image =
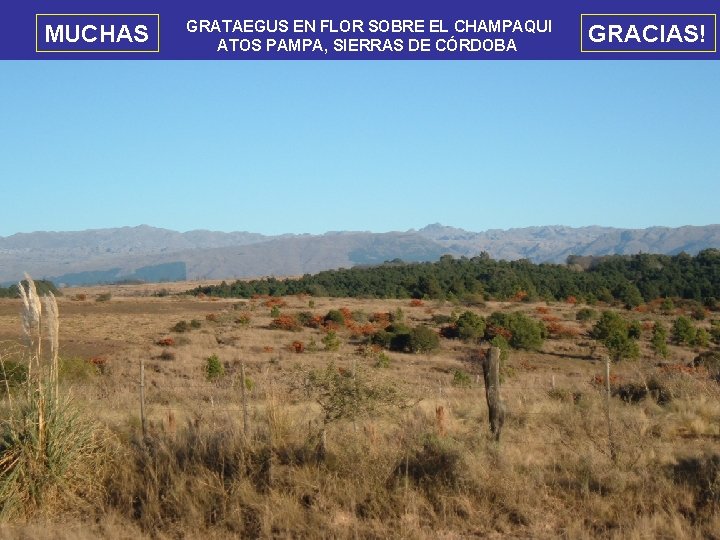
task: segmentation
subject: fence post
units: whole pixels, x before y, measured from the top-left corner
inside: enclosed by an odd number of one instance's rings
[[[499,441],[504,421],[505,413],[505,409],[500,397],[500,379],[499,375],[500,361],[500,349],[497,347],[491,347],[483,360],[483,370],[486,393],[486,398],[488,406],[490,427],[496,441]]]
[[[606,370],[606,415],[608,434],[608,440],[610,456],[612,461],[616,462],[617,458],[612,429],[610,409],[611,394],[610,377],[610,360],[609,356],[605,356]]]
[[[243,412],[243,431],[245,438],[247,438],[249,429],[249,423],[247,403],[246,390],[246,383],[245,366],[243,361],[241,364],[241,396]]]
[[[140,368],[140,405],[141,425],[143,438],[147,437],[146,436],[146,428],[145,405],[145,378],[144,359],[141,359]]]

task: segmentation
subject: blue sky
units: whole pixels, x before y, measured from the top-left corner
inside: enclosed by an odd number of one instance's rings
[[[331,230],[405,230],[436,222],[476,230],[555,224],[630,227],[700,225],[720,222],[720,136],[720,62],[79,62],[7,62],[0,64],[0,185],[4,202],[0,218],[0,236],[37,230],[71,230],[145,224],[174,229],[245,230],[266,233],[320,233]]]

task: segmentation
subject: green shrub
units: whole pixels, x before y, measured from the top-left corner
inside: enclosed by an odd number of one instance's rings
[[[408,348],[409,352],[416,353],[426,353],[435,350],[439,347],[439,335],[429,327],[421,325],[412,329],[409,335]]]
[[[451,316],[440,314],[434,314],[431,319],[434,325],[441,325],[455,322],[455,318]]]
[[[332,322],[342,326],[345,324],[345,318],[343,314],[340,310],[333,309],[328,312],[324,318],[324,322]]]
[[[651,341],[651,345],[654,352],[665,359],[668,355],[667,338],[668,337],[667,330],[661,322],[657,321],[653,327]]]
[[[212,381],[217,380],[221,378],[225,375],[225,369],[222,363],[217,355],[214,354],[206,358],[205,367],[205,373],[207,380]]]
[[[458,337],[464,341],[472,342],[476,342],[483,338],[486,325],[484,318],[470,311],[465,311],[457,319],[456,325],[458,333]]]
[[[373,367],[380,368],[389,368],[391,361],[390,357],[383,352],[380,352],[377,356],[376,361]]]
[[[577,312],[575,317],[577,321],[584,322],[597,318],[597,313],[594,309],[588,308],[582,308]]]
[[[696,331],[694,340],[693,345],[700,347],[708,347],[710,340],[710,334],[703,328],[698,328]]]
[[[705,308],[704,307],[700,305],[695,305],[691,310],[691,316],[694,320],[698,321],[702,321],[705,320],[706,316]]]
[[[486,340],[491,340],[497,335],[506,335],[510,346],[517,349],[538,350],[542,347],[546,332],[545,328],[543,324],[519,312],[510,313],[494,312],[487,320],[487,325],[485,335]]]
[[[712,324],[710,330],[710,336],[712,341],[716,344],[720,344],[720,322],[716,321],[712,321]]]
[[[296,318],[299,324],[303,326],[306,326],[313,320],[314,316],[312,312],[308,311],[302,311],[302,312],[297,313]]]
[[[273,318],[278,318],[280,315],[280,310],[279,306],[274,306],[271,308],[270,315]]]
[[[341,342],[337,335],[335,331],[330,331],[323,337],[322,342],[324,346],[326,351],[336,351],[340,348]]]
[[[459,387],[467,388],[471,386],[471,376],[462,370],[454,370],[453,376],[452,385]]]
[[[201,323],[200,321],[196,319],[192,319],[189,324],[189,326],[193,329],[198,329],[201,327]]]
[[[190,330],[190,326],[187,321],[183,320],[178,322],[173,326],[170,329],[171,332],[182,333],[187,332]]]
[[[18,361],[8,360],[4,360],[0,368],[0,393],[5,392],[8,385],[11,389],[25,383],[27,379],[27,363]]]
[[[81,382],[86,381],[100,373],[98,366],[90,362],[88,359],[80,357],[65,357],[59,359],[59,377],[61,381],[74,382]]]
[[[111,293],[108,292],[106,293],[99,294],[96,298],[96,302],[106,302],[110,300],[112,296]]]
[[[637,342],[632,336],[637,334],[637,328],[617,313],[612,311],[604,311],[599,319],[593,327],[591,332],[591,336],[602,343],[608,350],[610,356],[613,361],[618,361],[624,358],[636,358],[639,354],[639,348]]]
[[[675,343],[679,345],[690,345],[694,344],[696,336],[696,330],[690,319],[684,316],[680,316],[674,322],[672,330],[672,338]]]
[[[491,345],[500,348],[501,369],[509,357],[510,346],[507,340],[501,335],[497,335],[491,339],[490,342]]]
[[[628,336],[632,339],[640,339],[642,334],[642,326],[639,320],[633,320],[628,323]]]
[[[371,343],[389,349],[391,345],[393,334],[386,330],[379,330],[371,336]]]

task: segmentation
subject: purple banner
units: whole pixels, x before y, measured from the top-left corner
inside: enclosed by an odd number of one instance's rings
[[[606,1],[540,2],[527,0],[474,2],[451,0],[443,3],[423,1],[380,2],[376,0],[348,3],[317,1],[306,3],[215,0],[200,3],[177,0],[106,0],[102,3],[92,0],[11,0],[3,4],[0,19],[0,59],[197,59],[230,60],[429,60],[638,59],[717,59],[717,1]]]

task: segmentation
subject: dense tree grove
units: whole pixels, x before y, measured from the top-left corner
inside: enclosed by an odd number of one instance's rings
[[[250,297],[254,295],[268,295],[277,296],[297,294],[340,297],[411,298],[435,298],[456,299],[479,298],[539,300],[564,300],[571,297],[590,303],[596,300],[622,303],[629,308],[654,299],[670,297],[701,301],[710,307],[716,306],[720,293],[720,249],[706,249],[694,257],[683,253],[673,256],[648,254],[604,257],[584,271],[578,265],[534,264],[526,260],[510,261],[494,261],[485,254],[477,257],[456,259],[448,254],[435,263],[402,263],[394,261],[378,266],[326,271],[296,279],[280,279],[271,278],[198,287],[192,293],[223,297]]]

